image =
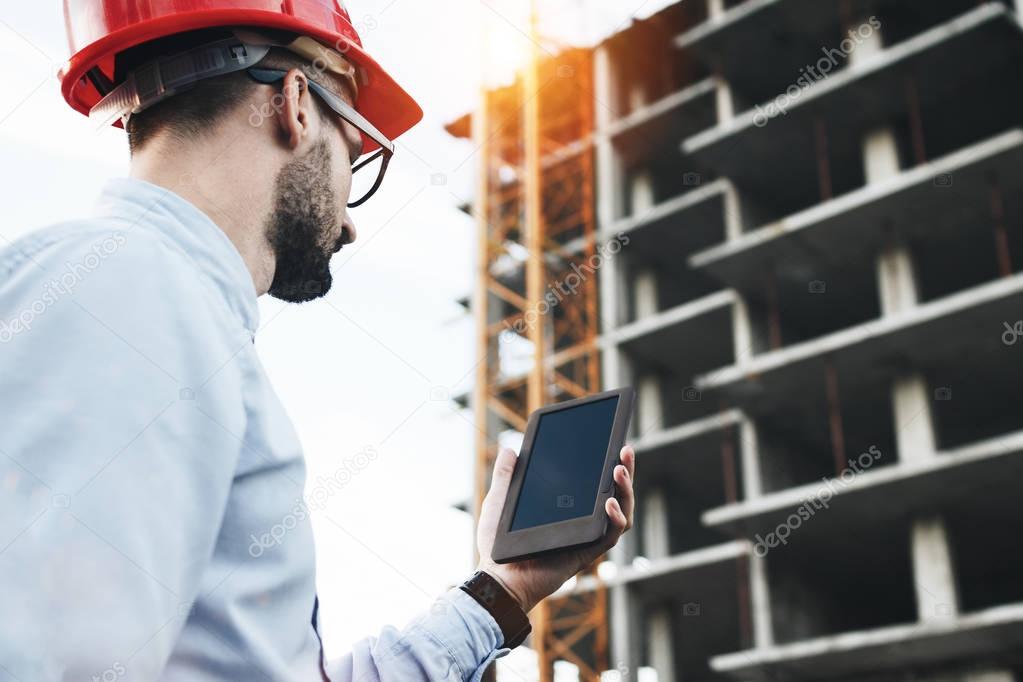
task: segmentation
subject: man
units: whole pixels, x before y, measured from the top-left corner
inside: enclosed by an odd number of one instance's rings
[[[5,427],[0,437],[0,579],[6,588],[0,612],[0,680],[444,680],[479,679],[486,667],[528,633],[527,611],[614,544],[632,521],[634,453],[626,447],[615,473],[619,499],[608,500],[609,531],[600,546],[506,566],[493,563],[489,553],[515,461],[514,452],[501,451],[478,526],[479,572],[402,631],[389,627],[337,662],[324,663],[317,627],[312,538],[303,496],[304,468],[299,442],[258,361],[252,342],[258,323],[256,298],[266,293],[290,302],[323,296],[331,286],[330,256],[357,236],[347,209],[366,200],[380,183],[396,137],[420,118],[418,106],[362,49],[345,9],[327,0],[181,0],[176,2],[65,0],[73,56],[63,72],[63,92],[73,107],[124,124],[132,154],[130,178],[112,182],[92,217],[38,231],[0,251],[0,359]],[[361,196],[352,196],[354,171],[370,175]],[[366,151],[377,154],[373,162],[353,165]]]

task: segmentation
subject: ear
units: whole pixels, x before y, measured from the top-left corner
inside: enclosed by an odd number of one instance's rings
[[[281,90],[274,98],[281,98],[282,106],[277,108],[280,129],[288,147],[292,150],[298,149],[303,143],[315,138],[315,127],[319,122],[314,112],[315,104],[306,76],[300,69],[291,68],[281,83]]]

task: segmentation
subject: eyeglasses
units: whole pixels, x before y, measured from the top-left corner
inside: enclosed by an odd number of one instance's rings
[[[368,157],[356,163],[353,158],[351,196],[359,197],[354,201],[347,203],[347,207],[354,208],[364,203],[377,191],[383,180],[389,162],[394,152],[394,144],[364,117],[338,95],[311,79],[307,79],[311,90],[332,110],[345,121],[352,125],[361,133],[378,144],[380,148]],[[282,81],[289,72],[282,70],[251,67],[246,72],[256,81],[263,84],[273,84]],[[367,169],[361,175],[356,176],[357,171]]]

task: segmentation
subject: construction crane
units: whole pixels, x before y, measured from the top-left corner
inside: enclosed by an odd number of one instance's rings
[[[476,426],[475,505],[476,518],[487,490],[501,434],[509,430],[523,432],[530,412],[548,403],[591,394],[600,390],[598,294],[594,261],[595,247],[592,55],[589,49],[566,47],[551,51],[540,46],[535,1],[530,12],[529,60],[510,86],[482,89],[477,111],[448,126],[449,133],[474,139],[480,161],[474,209],[479,234],[475,291],[472,304],[476,323],[476,380],[472,401]],[[530,616],[534,627],[530,645],[538,653],[540,682],[552,681],[555,660],[564,660],[578,667],[581,680],[597,680],[608,665],[607,594],[594,565],[586,570],[590,589],[560,593],[543,601]],[[531,354],[527,369],[511,367],[502,348],[516,341],[526,344]]]

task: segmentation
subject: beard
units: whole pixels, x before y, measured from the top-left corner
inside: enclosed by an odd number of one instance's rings
[[[336,239],[331,236],[338,221],[337,200],[331,169],[332,153],[325,139],[321,138],[306,155],[289,163],[281,169],[276,181],[274,207],[267,221],[267,238],[276,260],[274,276],[268,294],[286,302],[305,302],[321,297],[329,291],[333,280],[329,267],[330,258],[343,244],[343,232]]]

